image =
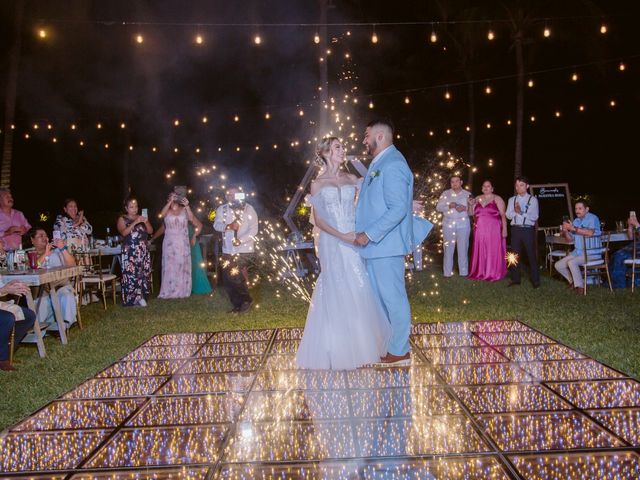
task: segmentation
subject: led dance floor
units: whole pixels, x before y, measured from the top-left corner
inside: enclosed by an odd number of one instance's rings
[[[353,371],[295,371],[294,356],[302,329],[286,329],[158,335],[90,379],[0,435],[0,469],[2,477],[27,476],[31,478],[170,479],[444,479],[640,479],[640,384],[635,380],[569,348],[517,321],[481,321],[413,325],[411,366],[403,368],[364,368]]]

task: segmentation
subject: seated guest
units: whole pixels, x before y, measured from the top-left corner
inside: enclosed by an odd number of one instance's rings
[[[585,243],[583,238],[601,234],[600,220],[597,216],[589,212],[589,207],[585,200],[580,200],[575,203],[575,211],[576,217],[572,223],[568,220],[563,223],[561,234],[569,240],[573,240],[574,244],[574,250],[568,255],[555,263],[554,268],[569,282],[569,286],[574,288],[577,293],[582,293],[584,286],[583,275],[580,266],[585,263],[584,249]]]
[[[84,211],[78,209],[77,202],[73,199],[69,198],[64,201],[63,209],[64,213],[58,215],[53,227],[53,231],[59,231],[62,239],[66,241],[67,246],[75,250],[86,249],[88,246],[88,236],[92,234],[92,227],[84,216]]]
[[[31,227],[21,211],[13,209],[14,201],[11,192],[5,188],[0,188],[0,239],[3,241],[5,249],[12,250],[18,249],[22,242],[22,237]]]
[[[38,266],[41,268],[48,268],[64,266],[76,266],[76,261],[65,245],[64,240],[58,239],[50,243],[47,234],[44,229],[38,228],[34,228],[29,231],[29,236],[36,252],[38,255]],[[63,319],[69,326],[76,321],[77,307],[75,292],[68,278],[55,285]],[[37,313],[40,321],[52,324],[52,329],[55,330],[54,324],[56,325],[53,307],[50,298],[46,297],[40,301]]]
[[[17,346],[27,333],[33,326],[36,318],[35,313],[29,309],[20,307],[12,302],[0,301],[0,370],[9,371],[14,370],[14,367],[9,364],[9,343],[12,331],[15,325],[14,348]],[[6,284],[0,288],[0,298],[9,295],[27,295],[29,287],[24,283],[14,280]]]
[[[611,261],[610,269],[612,288],[625,288],[627,285],[627,273],[629,270],[629,266],[625,265],[625,261],[633,258],[633,243],[629,243],[629,244],[615,252]],[[640,227],[637,217],[633,216],[628,219],[628,237],[632,240],[634,234]],[[640,278],[638,265],[636,268],[635,287],[640,286]]]

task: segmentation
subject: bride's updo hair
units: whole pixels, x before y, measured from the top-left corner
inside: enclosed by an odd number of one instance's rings
[[[316,150],[316,156],[313,163],[317,166],[322,167],[326,166],[327,162],[327,156],[330,152],[331,146],[334,140],[340,140],[334,136],[329,136],[322,139],[318,144]]]

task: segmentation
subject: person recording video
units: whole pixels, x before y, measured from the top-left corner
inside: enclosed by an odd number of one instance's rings
[[[258,232],[258,217],[254,208],[246,202],[246,197],[239,187],[229,187],[226,193],[227,203],[220,206],[216,211],[213,228],[223,234],[222,248],[223,252],[222,267],[224,286],[233,307],[230,313],[243,313],[249,310],[253,301],[248,291],[248,266],[255,248],[254,238]]]

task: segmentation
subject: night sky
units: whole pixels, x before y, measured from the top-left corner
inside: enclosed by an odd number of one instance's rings
[[[173,186],[185,184],[194,189],[193,200],[206,198],[207,182],[195,175],[197,166],[213,164],[257,196],[252,203],[275,215],[284,210],[284,198],[295,190],[315,149],[306,142],[319,134],[319,56],[329,63],[329,95],[335,98],[345,124],[340,135],[354,130],[360,134],[370,119],[384,114],[394,121],[400,138],[395,143],[415,169],[441,148],[467,159],[469,144],[468,82],[473,82],[476,108],[476,176],[471,190],[478,194],[483,178],[495,179],[497,193],[506,198],[512,194],[515,130],[515,58],[508,15],[520,10],[528,13],[530,26],[525,32],[525,70],[535,86],[526,88],[523,171],[535,183],[569,182],[572,195],[589,195],[593,211],[609,222],[627,217],[629,210],[640,210],[637,202],[640,51],[637,30],[640,9],[635,1],[483,1],[397,2],[329,1],[328,20],[328,28],[329,56],[313,42],[320,16],[319,1],[134,1],[26,0],[22,27],[11,185],[17,205],[34,224],[40,212],[59,213],[63,197],[76,197],[90,221],[100,229],[113,221],[128,188],[154,213]],[[0,84],[4,112],[10,48],[15,38],[15,0],[0,4]],[[341,104],[344,92],[355,92],[358,103]],[[462,67],[461,52],[472,53],[466,69]],[[456,48],[461,39],[467,39],[473,48]],[[545,25],[552,31],[548,39],[543,36]],[[488,30],[495,32],[495,40],[487,40]],[[257,34],[262,38],[259,47],[252,41]],[[374,29],[379,43],[370,42]],[[429,41],[433,31],[438,42]]]

